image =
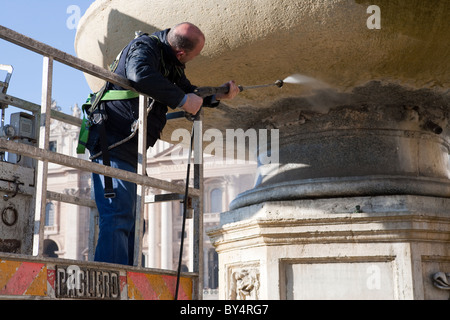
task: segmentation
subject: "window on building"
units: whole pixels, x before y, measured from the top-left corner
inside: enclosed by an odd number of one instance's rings
[[[45,257],[58,258],[58,254],[56,252],[60,251],[59,250],[58,246],[54,241],[49,239],[45,239],[44,242],[44,247],[43,256]]]
[[[55,141],[49,141],[49,151],[54,152],[56,153],[57,151],[57,142]]]
[[[216,188],[212,190],[210,194],[210,213],[218,213],[222,212],[222,190],[218,188]]]
[[[179,216],[182,217],[183,217],[184,207],[184,202],[180,201],[179,206]]]
[[[48,202],[46,206],[45,225],[46,226],[53,226],[55,221],[55,206],[52,202]]]
[[[211,289],[216,289],[218,286],[218,256],[217,252],[213,249],[208,250],[208,287]]]

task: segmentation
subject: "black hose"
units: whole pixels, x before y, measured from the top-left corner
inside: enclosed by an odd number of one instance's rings
[[[178,300],[178,295],[179,287],[181,272],[182,258],[183,254],[184,240],[186,221],[187,216],[188,196],[189,184],[190,176],[191,156],[193,147],[194,139],[194,124],[191,133],[191,138],[189,151],[188,158],[187,170],[185,190],[183,205],[183,217],[181,235],[180,251],[179,258],[177,274],[177,278],[176,289],[174,300]]]

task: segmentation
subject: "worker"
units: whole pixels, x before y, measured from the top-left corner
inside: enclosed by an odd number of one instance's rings
[[[149,112],[147,130],[147,147],[152,147],[159,138],[166,123],[166,115],[169,106],[172,109],[180,108],[191,114],[197,114],[202,105],[217,105],[222,99],[232,99],[239,93],[239,89],[233,80],[223,85],[229,87],[229,93],[203,98],[193,94],[195,88],[185,76],[185,64],[197,57],[201,52],[205,44],[205,36],[198,27],[186,21],[170,29],[157,32],[151,35],[142,34],[128,44],[120,57],[115,73],[130,80],[136,90],[151,97],[152,108]],[[112,185],[115,196],[111,198],[104,197],[105,176],[93,174],[93,183],[96,203],[99,213],[99,233],[95,256],[95,261],[106,262],[133,266],[134,256],[134,238],[137,184],[112,178]],[[131,126],[139,116],[139,98],[124,100],[104,101],[107,117],[105,123],[106,139],[109,146],[123,140],[130,135]],[[137,172],[137,134],[132,139],[109,151],[109,161],[111,167],[133,172]],[[89,141],[86,146],[92,155],[101,153],[101,133],[94,124],[90,129]],[[119,86],[109,83],[107,90],[124,90]],[[99,156],[92,161],[103,164],[103,157]]]

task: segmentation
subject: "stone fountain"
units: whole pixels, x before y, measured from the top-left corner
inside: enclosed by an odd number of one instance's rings
[[[263,167],[254,188],[240,195],[232,202],[230,211],[221,214],[221,226],[208,232],[219,254],[220,299],[448,299],[448,291],[442,290],[450,270],[450,191],[449,142],[450,80],[449,1],[376,0],[376,4],[363,0],[322,0],[318,1],[278,0],[241,1],[229,0],[143,1],[99,0],[94,2],[80,22],[75,45],[79,57],[105,67],[134,36],[134,31],[141,30],[149,33],[167,28],[185,20],[200,26],[208,40],[201,56],[188,65],[187,73],[193,84],[217,86],[233,78],[241,85],[266,83],[298,73],[317,80],[301,85],[287,84],[281,89],[275,87],[244,92],[236,99],[213,110],[204,110],[204,129],[215,128],[225,133],[226,129],[261,130],[266,129],[279,135],[276,143],[277,161],[276,170],[269,172]],[[170,142],[173,129],[190,127],[191,123],[182,120],[170,122],[162,138]],[[87,77],[93,91],[101,86],[101,81]],[[274,154],[251,150],[261,157]]]

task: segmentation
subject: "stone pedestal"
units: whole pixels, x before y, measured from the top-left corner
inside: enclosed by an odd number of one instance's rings
[[[222,215],[222,227],[209,233],[217,248],[219,255],[220,299],[444,299],[448,299],[448,291],[440,290],[433,286],[433,277],[438,271],[448,270],[450,266],[449,245],[450,220],[448,213],[450,199],[432,197],[403,195],[306,200],[272,201],[233,210]]]

